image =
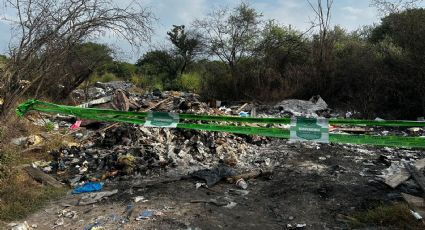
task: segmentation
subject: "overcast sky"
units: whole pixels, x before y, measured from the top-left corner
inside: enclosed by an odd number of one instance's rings
[[[233,7],[241,2],[238,0],[141,0],[154,14],[158,20],[154,25],[155,32],[153,36],[150,44],[146,44],[142,49],[141,53],[156,46],[166,44],[166,31],[170,30],[173,24],[178,25],[184,24],[190,26],[191,22],[196,18],[201,18],[214,7],[219,7],[224,6]],[[263,19],[275,19],[285,25],[291,25],[300,30],[304,30],[310,26],[310,20],[315,17],[306,0],[249,0],[248,2],[256,9],[264,15]],[[332,25],[339,25],[348,30],[354,30],[364,25],[369,25],[379,22],[379,17],[377,12],[374,8],[369,6],[369,0],[334,0],[332,12]],[[130,46],[123,41],[115,38],[108,37],[101,40],[105,43],[109,43],[121,49],[121,53],[119,56],[123,59],[134,62],[141,54],[131,50]],[[4,21],[0,21],[0,53],[5,53],[11,36],[9,25]],[[130,0],[114,0],[121,3]],[[2,15],[11,13],[3,10]]]

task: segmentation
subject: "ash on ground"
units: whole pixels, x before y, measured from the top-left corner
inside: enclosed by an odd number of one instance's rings
[[[71,189],[78,188],[89,182],[102,184],[102,190],[89,193],[72,194],[53,202],[43,210],[28,217],[26,229],[84,229],[347,229],[352,227],[353,215],[381,204],[405,201],[409,203],[413,213],[425,217],[425,211],[413,205],[412,199],[422,199],[424,192],[417,178],[410,176],[411,165],[423,178],[425,163],[425,151],[421,150],[339,144],[294,143],[281,139],[182,129],[148,128],[140,125],[103,123],[94,121],[83,121],[80,127],[70,131],[69,128],[77,118],[59,115],[43,114],[43,120],[34,115],[31,120],[39,126],[52,121],[56,131],[74,139],[62,148],[50,152],[52,160],[33,162],[33,166]],[[297,115],[335,117],[348,117],[349,113],[337,113],[329,108],[324,100],[317,96],[308,101],[296,100],[287,100],[274,105],[259,105],[251,103],[230,103],[214,100],[203,103],[198,95],[192,93],[155,91],[140,95],[131,93],[132,84],[119,82],[97,84],[86,92],[79,90],[73,93],[73,102],[84,107],[111,108],[123,110],[144,111],[152,110],[182,113],[268,117],[279,117]],[[425,136],[423,128],[373,128],[340,126],[332,128],[331,132],[380,135]],[[42,144],[48,133],[15,139],[13,143],[29,148]],[[275,127],[287,128],[283,125]],[[418,226],[422,224],[418,219]]]

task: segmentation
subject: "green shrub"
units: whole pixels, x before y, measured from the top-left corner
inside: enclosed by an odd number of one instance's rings
[[[55,130],[54,129],[54,123],[52,122],[47,122],[46,124],[45,122],[44,129],[48,132]]]
[[[144,87],[149,84],[148,81],[149,80],[145,77],[140,75],[134,75],[130,78],[130,82],[139,87]]]
[[[407,229],[423,229],[423,226],[421,222],[416,220],[410,212],[410,209],[408,205],[404,203],[394,203],[396,204],[380,205],[378,206],[363,212],[356,213],[350,221],[351,227],[356,228],[362,228],[374,226],[382,226],[389,227],[389,229],[406,229],[405,226],[410,226]]]
[[[103,82],[107,82],[119,80],[113,73],[104,73],[106,74],[102,75],[101,80]]]
[[[180,90],[188,91],[192,92],[199,93],[201,88],[201,78],[199,73],[193,72],[191,73],[186,73],[181,75],[177,80],[178,88],[182,89]]]
[[[162,80],[161,76],[152,76],[146,75],[148,76],[137,75],[133,75],[130,80],[130,81],[138,87],[140,87],[147,90],[151,90],[155,89],[164,90],[164,84],[162,81]]]

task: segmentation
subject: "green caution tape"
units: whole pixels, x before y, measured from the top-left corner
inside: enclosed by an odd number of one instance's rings
[[[35,110],[43,112],[64,114],[71,115],[81,118],[101,121],[116,122],[124,122],[138,124],[145,124],[149,113],[118,111],[105,109],[83,108],[53,104],[32,99],[18,106],[16,111],[19,116],[23,116],[28,110]],[[366,144],[382,146],[401,147],[425,148],[425,138],[418,137],[382,136],[360,135],[329,134],[329,141],[333,143],[360,144]],[[261,127],[228,125],[208,124],[198,124],[182,122],[177,124],[177,128],[224,132],[251,135],[258,135],[272,137],[284,138],[288,139],[290,136],[290,131],[278,128],[269,128]],[[290,118],[264,118],[242,117],[220,116],[214,116],[187,114],[179,114],[179,119],[187,121],[203,121],[226,122],[252,123],[275,124],[290,124]],[[329,124],[361,125],[366,126],[391,126],[414,127],[425,127],[425,122],[407,121],[381,121],[359,120],[329,119]]]
[[[121,116],[145,119],[149,113],[137,112],[120,111],[105,109],[83,108],[71,106],[59,105],[51,103],[39,101],[34,99],[31,99],[26,102],[19,105],[16,111],[19,116],[23,116],[28,110],[36,110],[44,112],[58,113],[72,115],[80,117],[83,116],[88,119],[94,119],[98,116],[107,117],[114,117]],[[267,118],[245,117],[219,116],[187,114],[179,114],[180,120],[206,121],[223,122],[235,122],[252,123],[275,124],[290,124],[291,120],[290,118]],[[379,126],[402,127],[425,127],[425,122],[417,121],[377,121],[369,120],[347,119],[329,119],[329,125],[344,125],[367,126]]]

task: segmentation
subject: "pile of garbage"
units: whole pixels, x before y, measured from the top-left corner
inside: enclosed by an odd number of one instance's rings
[[[269,139],[258,136],[237,135],[220,132],[211,132],[181,129],[148,128],[143,126],[120,123],[113,124],[87,120],[79,121],[76,117],[50,114],[42,114],[43,118],[29,116],[35,124],[44,125],[48,123],[54,124],[55,130],[65,130],[67,136],[73,137],[74,141],[59,149],[50,152],[53,161],[47,162],[40,161],[34,162],[32,166],[54,177],[59,181],[76,187],[88,181],[104,181],[138,177],[168,174],[181,175],[187,175],[200,170],[210,169],[222,165],[229,167],[241,172],[248,169],[264,167],[256,158],[258,155],[256,147],[268,143]],[[156,90],[141,95],[130,93],[133,86],[129,83],[121,82],[110,83],[99,83],[87,90],[88,94],[83,95],[83,91],[79,89],[73,92],[73,100],[79,107],[109,108],[119,110],[149,111],[150,110],[180,113],[211,114],[234,114],[243,110],[248,105],[238,106],[235,110],[224,106],[212,107],[207,103],[201,102],[198,94],[170,91],[163,92]],[[13,140],[14,144],[28,147],[33,146],[34,138],[21,137]],[[38,137],[37,145],[42,142],[43,137]]]
[[[319,117],[319,115],[324,115],[330,112],[327,103],[319,96],[314,96],[308,101],[292,99],[282,101],[278,103],[274,106],[274,109],[278,109],[280,113],[289,116],[302,116]]]
[[[198,170],[211,169],[220,164],[235,168],[241,172],[247,169],[259,169],[263,167],[271,167],[270,162],[265,162],[257,159],[259,155],[257,147],[270,142],[269,138],[257,136],[236,135],[227,133],[177,129],[150,128],[129,124],[113,124],[94,121],[79,121],[74,117],[44,114],[42,119],[34,119],[35,124],[44,124],[48,121],[54,123],[55,130],[61,127],[68,130],[71,126],[70,133],[79,144],[73,144],[50,153],[53,157],[52,162],[39,162],[33,165],[48,173],[52,174],[61,181],[76,186],[85,181],[101,180],[101,181],[132,176],[157,175],[168,173],[186,175]],[[262,117],[297,116],[301,115],[311,117],[323,116],[332,114],[325,101],[319,96],[315,96],[308,101],[298,100],[285,100],[273,106],[258,106],[251,103],[237,104],[233,105],[216,100],[207,102],[202,102],[199,95],[192,93],[169,91],[162,92],[158,90],[142,94],[132,93],[135,86],[127,82],[110,82],[108,83],[97,83],[92,87],[85,90],[78,89],[72,93],[72,100],[81,107],[107,108],[126,111],[130,110],[143,112],[152,110],[179,113],[222,115],[257,116]],[[406,130],[395,129],[385,130],[362,127],[330,126],[330,133],[343,133],[389,135],[400,131],[405,135],[423,135],[425,131],[420,128],[413,128]],[[18,144],[28,146],[28,142],[34,142],[33,138],[23,137],[14,141]],[[276,125],[281,128],[288,129],[289,125]],[[266,165],[258,164],[262,161]]]
[[[247,138],[229,134],[178,129],[149,128],[133,125],[123,124],[104,131],[99,131],[91,136],[81,137],[83,144],[79,146],[66,147],[50,153],[54,159],[49,165],[44,167],[43,171],[54,174],[63,181],[75,186],[83,181],[92,180],[105,180],[125,176],[133,176],[156,175],[167,169],[182,175],[187,174],[199,169],[208,168],[220,163],[242,169],[254,166],[256,153],[255,144],[266,143],[266,139],[261,137],[253,138]]]
[[[397,199],[405,199],[412,208],[412,215],[419,219],[425,216],[422,196],[425,189],[425,153],[403,149],[381,148],[362,149],[358,146],[346,144],[334,147],[311,142],[296,143],[282,139],[274,140],[262,136],[233,134],[222,132],[210,132],[186,129],[151,128],[140,125],[83,120],[70,116],[38,113],[33,117],[30,112],[27,116],[34,124],[44,126],[51,124],[54,133],[73,138],[60,148],[49,152],[52,160],[34,162],[25,169],[32,178],[57,188],[66,184],[73,188],[72,195],[78,197],[77,205],[91,205],[109,197],[113,199],[116,194],[130,194],[135,201],[125,209],[132,210],[134,203],[147,201],[143,196],[133,196],[133,189],[143,188],[147,185],[188,178],[196,178],[195,188],[205,187],[210,188],[220,181],[225,181],[237,187],[229,190],[226,194],[235,193],[238,197],[247,195],[255,183],[251,178],[268,177],[273,173],[294,173],[301,175],[314,174],[314,178],[328,174],[336,178],[354,169],[359,170],[358,177],[367,177],[374,183],[386,184],[392,189],[388,195],[401,194]],[[286,117],[297,116],[339,118],[348,118],[353,115],[347,112],[340,115],[331,110],[321,96],[316,96],[307,101],[291,99],[282,101],[274,105],[257,105],[253,103],[231,103],[215,100],[204,102],[199,95],[192,93],[155,90],[151,92],[137,93],[131,83],[123,82],[97,83],[86,90],[79,89],[73,92],[71,100],[77,107],[104,108],[126,111],[158,111],[193,114],[245,116],[262,117]],[[413,136],[425,136],[425,129],[416,127],[410,128],[374,127],[338,125],[330,125],[329,133]],[[34,150],[49,138],[51,134],[47,132],[13,139],[11,143],[21,146],[27,150]],[[236,206],[238,201],[227,195],[223,197],[194,200],[190,203],[206,203],[230,209]],[[147,220],[164,215],[163,209],[147,209],[143,206],[135,221]],[[76,211],[62,210],[53,227],[63,226],[66,218],[73,219],[78,217]],[[259,124],[259,126],[289,129],[289,124]],[[352,166],[340,165],[341,157],[357,163]],[[287,229],[304,228],[306,224],[288,224]],[[103,221],[91,221],[87,229],[93,229]],[[112,219],[123,223],[129,220],[129,215],[125,218]],[[344,149],[344,151],[332,153],[329,148]],[[310,151],[310,158],[302,158],[306,151]],[[21,225],[29,229],[27,222]],[[334,162],[332,157],[339,157]],[[122,185],[128,185],[124,190]]]
[[[73,102],[80,107],[88,107],[112,109],[126,111],[147,111],[155,109],[155,111],[163,111],[179,113],[215,114],[224,114],[218,109],[211,108],[205,103],[200,101],[200,96],[196,94],[192,93],[172,91],[164,91],[156,90],[142,94],[132,93],[132,89],[136,89],[135,86],[127,82],[115,81],[117,82],[99,83],[101,82],[96,83],[94,87],[91,87],[86,90],[78,89],[72,92],[71,97]]]

